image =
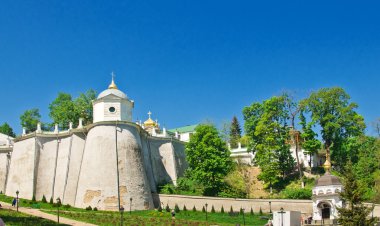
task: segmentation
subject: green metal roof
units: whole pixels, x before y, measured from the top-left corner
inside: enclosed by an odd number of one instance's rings
[[[193,125],[189,125],[182,127],[171,129],[167,130],[170,132],[175,133],[177,131],[179,133],[181,133],[194,132],[196,127],[199,125],[197,124]]]

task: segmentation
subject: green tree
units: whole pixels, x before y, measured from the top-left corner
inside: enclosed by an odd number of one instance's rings
[[[341,208],[337,208],[339,215],[339,223],[346,226],[367,226],[374,225],[375,222],[377,222],[377,218],[369,218],[369,215],[373,209],[363,204],[364,186],[360,184],[355,175],[353,171],[353,166],[350,160],[346,165],[344,169],[343,180],[343,184],[344,188],[340,195],[341,199],[346,206]]]
[[[189,164],[190,175],[197,181],[205,187],[204,193],[210,195],[216,195],[220,190],[223,184],[223,180],[224,178],[232,168],[232,161],[230,158],[230,153],[224,141],[220,137],[217,130],[213,125],[201,124],[196,127],[194,135],[190,139],[189,143],[186,144],[186,157]]]
[[[9,124],[5,122],[6,123],[3,123],[0,127],[0,133],[7,135],[11,137],[15,137],[16,136]]]
[[[311,166],[312,156],[316,153],[321,149],[322,143],[317,139],[317,135],[312,129],[313,123],[311,122],[307,123],[306,118],[302,112],[301,112],[299,117],[300,119],[300,123],[302,127],[302,132],[300,135],[302,139],[302,146],[305,151],[305,153],[309,155],[310,156],[309,161],[309,166]]]
[[[49,106],[50,113],[49,114],[50,118],[52,119],[54,124],[58,124],[59,127],[64,130],[69,128],[69,124],[70,122],[77,123],[77,122],[79,118],[79,114],[77,110],[71,95],[69,94],[60,92],[57,97]]]
[[[84,119],[83,120],[84,126],[93,122],[93,116],[92,101],[96,99],[96,93],[94,90],[90,89],[91,90],[86,91],[86,93],[81,93],[78,98],[74,99],[76,100],[74,101],[76,110],[80,118]],[[77,122],[79,119],[78,117],[78,119]]]
[[[336,87],[332,88],[323,88],[313,93],[306,99],[302,101],[303,112],[310,113],[311,121],[319,126],[323,142],[323,145],[326,150],[328,156],[330,156],[330,149],[331,151],[331,157],[338,169],[342,169],[346,161],[346,157],[343,151],[342,146],[345,139],[352,136],[357,136],[363,133],[365,126],[363,117],[356,112],[357,104],[350,101],[350,96],[341,88]]]
[[[20,116],[21,126],[26,129],[26,133],[33,132],[37,129],[37,124],[40,122],[41,116],[39,112],[39,109],[35,108],[29,110],[27,110]]]
[[[260,166],[261,172],[258,178],[269,184],[271,189],[273,183],[277,182],[280,178],[281,175],[283,179],[284,177],[292,172],[295,166],[293,157],[291,155],[289,142],[290,138],[288,122],[289,116],[289,111],[287,107],[288,98],[284,95],[280,96],[276,96],[264,101],[263,103],[254,103],[250,106],[244,108],[243,113],[245,121],[245,130],[247,135],[250,139],[249,144],[249,150],[256,151],[255,163]]]
[[[231,148],[237,148],[238,146],[238,142],[240,141],[241,135],[241,130],[240,125],[236,116],[234,116],[231,123],[230,128],[230,133],[229,140]]]

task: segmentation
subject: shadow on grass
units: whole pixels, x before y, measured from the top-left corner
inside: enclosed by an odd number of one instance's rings
[[[23,225],[32,226],[38,225],[45,226],[50,226],[57,225],[57,223],[43,218],[31,216],[18,212],[12,210],[2,209],[0,211],[0,217],[4,222],[7,225],[20,225],[25,226]],[[60,224],[58,225],[65,226],[69,226],[66,224]]]

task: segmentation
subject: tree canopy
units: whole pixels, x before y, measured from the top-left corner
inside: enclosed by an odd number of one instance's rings
[[[0,124],[0,133],[7,135],[11,137],[15,137],[16,136],[9,124],[5,122],[5,124],[4,122],[1,126]]]
[[[37,129],[37,125],[40,121],[41,120],[41,116],[39,112],[39,109],[36,108],[32,108],[34,109],[27,110],[20,116],[21,126],[26,129],[26,133],[33,132]]]
[[[234,116],[231,123],[230,127],[230,131],[229,140],[231,148],[237,148],[241,137],[241,129],[240,125],[236,116]]]
[[[201,124],[196,127],[195,132],[186,145],[186,157],[189,164],[189,174],[196,180],[205,187],[204,193],[210,195],[214,195],[218,193],[222,187],[224,178],[232,168],[232,161],[230,158],[230,153],[225,142],[221,138],[217,130],[213,125],[205,124]]]
[[[290,138],[288,122],[289,118],[289,110],[287,106],[288,98],[286,95],[276,96],[264,101],[261,103],[257,102],[243,109],[243,113],[245,121],[245,125],[244,126],[246,134],[249,138],[249,149],[256,152],[255,162],[260,167],[261,171],[259,178],[271,184],[277,181],[281,175],[283,178],[292,172],[295,166],[294,159],[291,155],[289,142]]]

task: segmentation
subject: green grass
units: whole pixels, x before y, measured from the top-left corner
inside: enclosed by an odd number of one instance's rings
[[[133,211],[130,215],[129,212],[124,212],[123,217],[123,221],[125,225],[191,225],[234,225],[238,224],[243,225],[243,216],[238,214],[237,216],[229,216],[226,212],[225,214],[219,213],[208,213],[208,221],[206,221],[206,214],[202,212],[182,211],[176,214],[176,220],[171,219],[171,214],[167,212],[159,212],[155,210],[149,210],[147,211]],[[120,223],[120,213],[116,212],[100,211],[74,212],[66,211],[64,212],[60,212],[60,216],[90,223],[101,225],[116,225]],[[252,216],[249,213],[245,215],[245,219],[246,225],[264,225],[268,221],[265,219],[260,219],[260,216],[256,215]],[[47,213],[56,214],[56,211],[50,211],[46,210]]]
[[[54,226],[58,225],[57,223],[52,221],[37,217],[32,216],[22,213],[7,209],[0,209],[0,217],[4,222],[7,226],[17,225],[24,226],[36,226],[34,225],[43,226]],[[58,224],[61,225],[67,225],[65,224]]]

